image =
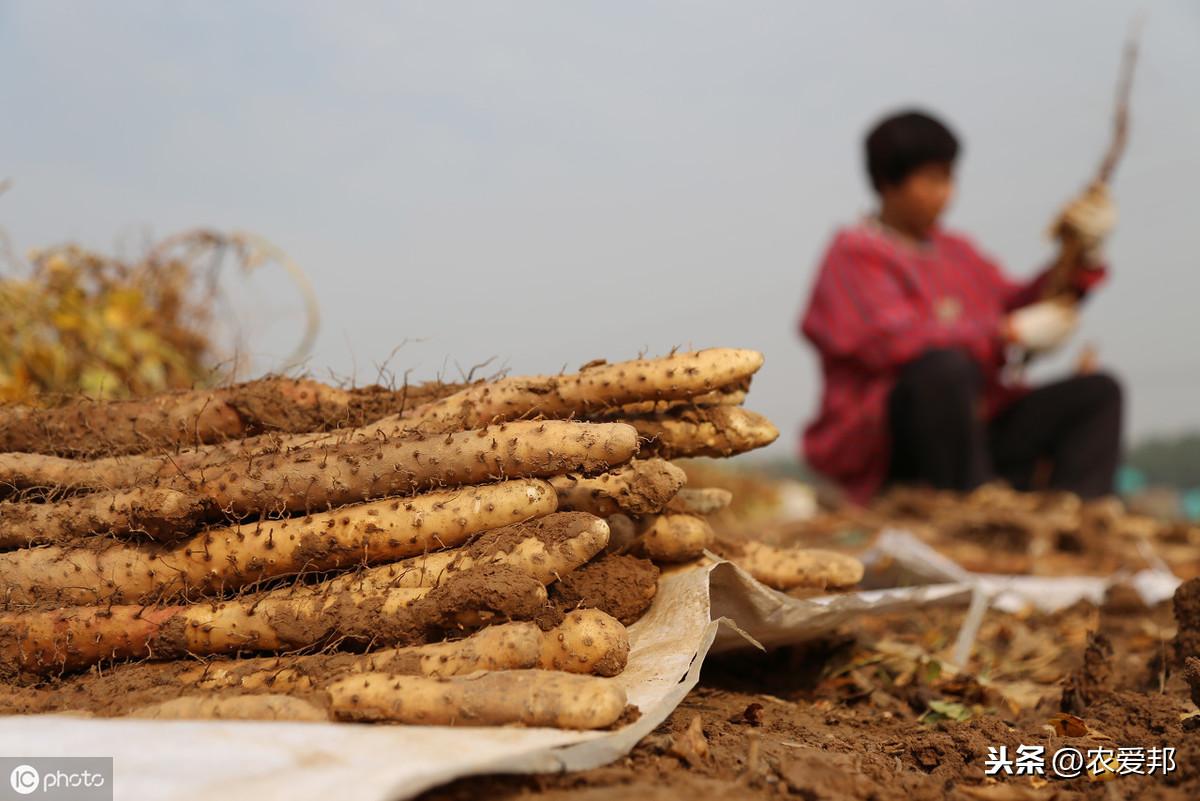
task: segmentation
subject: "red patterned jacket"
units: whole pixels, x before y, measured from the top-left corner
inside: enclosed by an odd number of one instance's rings
[[[1027,282],[1012,281],[965,237],[938,229],[920,246],[909,245],[872,220],[837,232],[822,262],[806,311],[800,321],[800,331],[819,351],[825,385],[818,415],[803,432],[802,451],[809,465],[839,483],[856,501],[866,502],[885,482],[890,460],[890,435],[886,417],[887,401],[900,367],[932,348],[960,348],[973,356],[985,375],[984,414],[991,417],[1026,389],[1001,383],[1006,350],[1001,331],[1005,313],[1038,300],[1046,272]],[[1104,278],[1103,268],[1082,272],[1076,286],[1082,294]]]

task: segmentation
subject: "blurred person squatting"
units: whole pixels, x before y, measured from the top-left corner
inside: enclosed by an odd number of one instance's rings
[[[799,330],[819,352],[825,385],[818,414],[802,433],[803,453],[809,465],[837,482],[855,501],[864,502],[889,484],[914,484],[964,491],[1001,478],[1017,489],[1048,488],[1070,490],[1088,499],[1111,493],[1120,450],[1122,392],[1114,378],[1102,373],[1079,375],[1035,388],[1003,376],[1019,350],[1037,355],[1061,346],[1078,325],[1075,305],[1041,299],[1048,271],[1029,281],[1012,281],[964,235],[941,228],[938,221],[952,198],[959,141],[943,123],[912,110],[884,119],[866,137],[866,167],[879,201],[878,211],[836,233],[821,263]],[[1107,274],[1100,249],[1116,222],[1116,211],[1103,186],[1092,188],[1063,208],[1057,229],[1078,238],[1084,252],[1071,278],[1072,293],[1082,300]]]

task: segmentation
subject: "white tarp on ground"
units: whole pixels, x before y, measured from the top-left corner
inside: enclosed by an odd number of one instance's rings
[[[850,618],[939,603],[973,601],[956,651],[968,654],[980,620],[989,605],[1008,610],[1031,604],[1050,611],[1086,598],[1098,603],[1113,580],[1130,580],[1149,604],[1168,598],[1179,581],[1164,568],[1118,577],[1022,577],[970,573],[905,532],[884,532],[866,555],[868,585],[889,587],[799,601],[769,589],[730,563],[720,563],[665,579],[650,611],[630,629],[630,662],[618,680],[641,713],[641,719],[614,732],[572,732],[550,729],[417,727],[355,724],[87,719],[62,716],[0,717],[0,756],[114,756],[116,798],[134,801],[271,800],[398,801],[458,777],[487,773],[524,773],[587,769],[621,757],[668,716],[696,684],[706,655],[761,644],[764,648],[799,643],[827,632]]]
[[[904,530],[889,529],[881,532],[870,549],[860,556],[868,570],[863,586],[897,587],[915,584],[960,583],[970,585],[976,593],[986,596],[991,606],[1005,612],[1016,612],[1030,605],[1046,613],[1065,608],[1083,599],[1099,606],[1110,586],[1126,582],[1135,589],[1147,605],[1153,606],[1172,597],[1181,580],[1145,545],[1143,554],[1153,567],[1135,571],[1122,571],[1111,576],[1034,576],[976,573],[967,570]]]
[[[115,798],[135,801],[270,800],[396,801],[461,776],[499,772],[521,773],[587,769],[621,757],[668,716],[697,682],[705,655],[747,646],[748,640],[768,647],[800,642],[829,631],[850,617],[942,602],[963,601],[971,594],[968,586],[956,583],[891,590],[876,590],[800,601],[768,589],[727,562],[666,578],[650,611],[630,628],[631,652],[628,667],[618,679],[642,714],[637,721],[614,732],[571,732],[549,729],[413,727],[354,724],[93,719],[52,716],[0,717],[0,756],[114,756]]]

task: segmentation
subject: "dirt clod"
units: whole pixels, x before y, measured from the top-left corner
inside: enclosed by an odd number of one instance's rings
[[[1185,661],[1184,677],[1188,685],[1192,702],[1198,707],[1200,707],[1200,659],[1188,656]]]
[[[751,703],[746,707],[741,716],[744,721],[754,727],[761,727],[764,722],[764,706],[760,703]]]
[[[1063,712],[1079,715],[1085,714],[1089,707],[1111,688],[1111,662],[1113,655],[1113,648],[1107,636],[1099,632],[1090,632],[1084,653],[1082,666],[1068,676],[1063,689],[1060,707]]]
[[[1174,593],[1173,608],[1178,630],[1174,643],[1176,662],[1182,665],[1188,657],[1200,657],[1200,577],[1189,580],[1181,584]]]
[[[649,607],[657,590],[658,568],[649,560],[623,555],[607,555],[563,577],[552,586],[552,601],[565,612],[575,608],[595,608],[605,612],[627,625],[639,619]]]

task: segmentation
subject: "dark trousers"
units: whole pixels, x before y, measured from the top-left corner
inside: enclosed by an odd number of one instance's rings
[[[938,349],[928,351],[902,368],[888,406],[893,452],[889,480],[894,483],[926,484],[937,488],[967,491],[998,477],[1020,490],[1048,488],[1068,490],[1090,499],[1111,493],[1119,457],[1122,414],[1122,389],[1112,377],[1101,373],[1077,376],[1036,388],[989,422],[983,420],[980,411],[983,382],[978,365],[963,351]],[[1046,486],[1034,486],[1036,478],[1044,477],[1043,465],[1049,468]]]

